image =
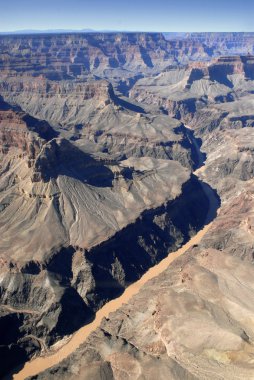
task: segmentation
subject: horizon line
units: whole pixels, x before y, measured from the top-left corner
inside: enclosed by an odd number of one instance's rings
[[[160,34],[170,33],[178,35],[182,35],[190,33],[234,33],[254,33],[254,31],[235,30],[229,31],[190,31],[192,30],[186,31],[159,31],[153,30],[149,31],[139,30],[124,30],[112,29],[114,30],[106,29],[92,29],[88,28],[80,29],[63,29],[60,28],[56,29],[25,29],[5,31],[0,31],[0,35],[6,35],[39,34],[53,34],[76,33],[85,33],[89,34],[96,33],[156,33]]]

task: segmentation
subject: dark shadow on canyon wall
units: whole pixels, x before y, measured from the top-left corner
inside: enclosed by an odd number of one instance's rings
[[[87,252],[83,250],[83,257],[90,267],[94,282],[94,285],[86,296],[86,300],[80,297],[72,282],[72,258],[75,251],[79,247],[70,247],[59,251],[47,264],[47,270],[53,281],[58,282],[58,291],[63,291],[63,295],[59,298],[58,305],[52,305],[51,313],[54,313],[54,307],[61,307],[61,313],[47,340],[50,345],[56,337],[60,338],[75,331],[93,319],[96,311],[108,301],[119,296],[127,286],[136,281],[151,267],[167,256],[169,252],[175,251],[213,219],[220,204],[218,195],[209,185],[202,183],[193,175],[189,181],[183,185],[182,194],[177,198],[158,208],[146,211],[133,223],[115,234],[112,238]],[[20,347],[15,337],[17,349],[21,350],[15,353],[16,365],[29,360],[30,355],[27,347]],[[8,328],[15,329],[20,328],[13,323]],[[8,369],[13,369],[15,365],[10,365]]]
[[[79,149],[67,140],[63,139],[59,141],[53,140],[44,147],[44,153],[38,157],[35,163],[35,172],[38,173],[38,181],[42,180],[47,182],[52,178],[56,178],[60,175],[71,177],[87,184],[98,187],[111,187],[114,176],[112,171],[103,164],[103,161],[95,160],[93,157]],[[35,177],[34,181],[36,181]]]

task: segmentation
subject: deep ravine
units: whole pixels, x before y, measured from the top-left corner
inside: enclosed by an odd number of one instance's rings
[[[146,284],[151,279],[157,276],[162,272],[178,257],[187,251],[192,246],[199,243],[210,227],[212,220],[216,217],[220,202],[216,192],[208,185],[199,180],[199,183],[209,203],[208,211],[205,220],[204,227],[186,243],[180,248],[173,252],[170,252],[167,257],[151,268],[137,281],[128,286],[122,294],[116,298],[108,302],[98,310],[92,322],[82,327],[68,339],[65,339],[56,345],[57,349],[52,349],[44,356],[38,357],[26,363],[22,369],[12,377],[12,375],[5,378],[7,379],[12,378],[16,380],[24,379],[37,374],[59,363],[74,351],[86,340],[87,336],[99,326],[103,318],[107,317],[112,312],[116,311],[123,304],[128,302],[132,296],[139,292],[140,288]],[[200,152],[199,144],[196,140],[192,131],[188,129],[187,132],[189,139],[191,140],[196,151],[197,161],[197,169],[201,168],[203,164],[204,154]],[[198,181],[198,169],[193,175]]]

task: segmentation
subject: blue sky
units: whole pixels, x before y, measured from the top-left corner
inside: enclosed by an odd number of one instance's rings
[[[0,31],[8,31],[28,29],[84,29],[88,28],[101,30],[162,31],[254,31],[254,0],[42,0],[0,0]]]

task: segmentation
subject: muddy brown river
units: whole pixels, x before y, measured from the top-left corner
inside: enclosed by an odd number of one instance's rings
[[[14,380],[22,380],[26,378],[37,374],[59,363],[73,352],[83,343],[84,343],[89,334],[95,330],[100,324],[103,318],[108,317],[109,313],[113,312],[120,308],[123,304],[128,302],[134,295],[138,293],[142,286],[146,284],[150,280],[162,273],[173,261],[188,250],[192,246],[199,243],[212,224],[210,223],[201,230],[183,246],[176,251],[171,253],[157,265],[149,269],[139,280],[128,287],[120,297],[110,301],[106,304],[96,313],[95,318],[91,323],[86,325],[78,330],[65,345],[63,345],[60,349],[45,356],[38,357],[26,363],[22,370],[13,377]]]
[[[13,380],[23,380],[29,376],[33,376],[59,363],[64,359],[75,351],[81,344],[85,342],[89,334],[99,327],[103,318],[107,318],[110,313],[114,312],[121,307],[124,303],[128,303],[133,296],[138,293],[142,286],[146,284],[150,280],[162,273],[172,262],[194,245],[199,243],[202,238],[207,232],[219,211],[219,202],[212,189],[205,182],[199,181],[209,201],[210,205],[206,220],[206,224],[202,230],[201,230],[184,245],[176,251],[169,254],[166,258],[156,265],[148,270],[139,280],[128,287],[121,296],[107,303],[96,313],[95,318],[92,322],[79,329],[70,339],[67,343],[57,350],[49,352],[47,355],[38,357],[26,363],[22,370],[13,376]],[[202,170],[203,156],[195,139],[191,134],[189,137],[193,142],[197,152],[199,161],[199,166]],[[199,168],[194,174],[198,175]],[[190,131],[190,127],[186,126]]]

